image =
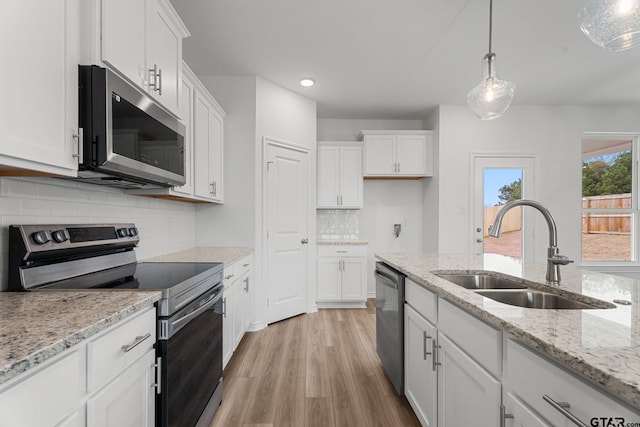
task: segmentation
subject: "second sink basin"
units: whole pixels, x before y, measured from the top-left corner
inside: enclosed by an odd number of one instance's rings
[[[521,307],[539,309],[591,309],[600,308],[583,302],[577,301],[558,295],[544,292],[528,290],[519,290],[515,291],[478,291],[477,293],[486,297],[502,303]]]
[[[467,289],[526,289],[527,286],[508,279],[498,277],[479,273],[477,274],[436,274],[440,277],[444,279]]]

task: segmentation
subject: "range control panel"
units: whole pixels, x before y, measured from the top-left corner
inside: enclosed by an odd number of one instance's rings
[[[121,224],[88,224],[72,225],[68,224],[56,225],[14,225],[10,226],[13,236],[18,231],[28,252],[51,251],[82,247],[87,248],[113,244],[135,246],[139,241],[138,229],[133,223],[123,223]]]

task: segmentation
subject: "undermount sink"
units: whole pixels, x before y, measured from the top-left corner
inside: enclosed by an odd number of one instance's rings
[[[479,273],[477,274],[438,274],[438,276],[448,281],[467,289],[525,289],[528,287],[524,285],[511,280],[499,277]]]
[[[439,277],[464,288],[471,290],[475,293],[505,304],[527,308],[540,309],[595,309],[612,308],[616,305],[603,301],[592,304],[549,292],[530,287],[516,280],[485,273],[457,272],[444,273],[433,272]]]
[[[513,290],[511,291],[477,291],[478,294],[502,303],[526,308],[543,309],[594,309],[601,308],[586,303],[574,300],[558,295],[544,292],[528,290]]]

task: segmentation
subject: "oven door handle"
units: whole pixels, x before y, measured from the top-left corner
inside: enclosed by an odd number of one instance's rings
[[[199,307],[186,315],[177,320],[172,322],[168,324],[169,336],[176,332],[184,326],[190,321],[194,318],[198,316],[207,310],[221,299],[223,294],[224,293],[220,292],[213,295],[208,298],[208,299],[201,303]]]

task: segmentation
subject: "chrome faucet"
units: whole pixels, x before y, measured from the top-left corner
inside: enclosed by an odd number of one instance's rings
[[[557,230],[555,222],[549,210],[536,201],[522,199],[507,203],[497,214],[494,221],[494,224],[489,227],[489,236],[497,238],[500,237],[500,231],[505,214],[512,208],[516,206],[529,206],[534,208],[541,212],[547,223],[549,231],[549,245],[547,255],[547,261],[546,282],[555,285],[559,285],[561,277],[559,267],[573,262],[574,261],[565,256],[559,254],[557,243]]]

